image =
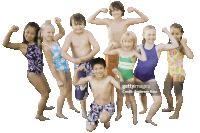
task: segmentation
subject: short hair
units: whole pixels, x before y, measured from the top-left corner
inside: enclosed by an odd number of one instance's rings
[[[119,1],[115,1],[111,3],[109,7],[109,13],[112,17],[112,9],[118,9],[122,11],[122,16],[124,16],[124,12],[125,12],[123,4]]]
[[[124,47],[123,42],[123,40],[129,39],[133,41],[134,45],[133,43],[133,46],[135,49],[137,46],[137,38],[135,33],[131,31],[127,31],[122,35],[121,39],[121,43],[122,47]]]
[[[103,65],[104,69],[106,66],[106,64],[104,59],[99,57],[98,58],[94,58],[91,63],[92,70],[94,66],[94,65],[99,64]]]
[[[85,27],[86,26],[86,22],[85,18],[82,14],[78,13],[74,14],[70,17],[70,26],[72,26],[72,21],[73,21],[78,24],[84,23]]]

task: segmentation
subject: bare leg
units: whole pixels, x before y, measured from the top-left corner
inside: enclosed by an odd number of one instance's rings
[[[140,113],[139,111],[139,114],[143,114],[146,113],[147,109],[147,96],[143,95],[141,95],[140,98],[143,109]]]
[[[170,115],[170,119],[178,119],[179,117],[179,112],[181,108],[183,101],[183,96],[176,96],[176,106],[174,114],[171,116]]]
[[[118,90],[117,88],[117,115],[115,119],[115,121],[117,121],[122,117],[121,113],[123,104],[123,96],[121,90]]]
[[[50,119],[43,116],[43,112],[46,106],[47,101],[49,97],[49,88],[47,88],[45,83],[41,77],[41,76],[38,75],[38,74],[31,72],[30,72],[28,76],[28,79],[29,81],[41,95],[41,98],[38,104],[38,109],[36,117],[36,119],[39,119],[41,121],[49,120]],[[42,75],[44,76],[43,72]]]
[[[106,111],[105,110],[100,114],[99,119],[100,117],[100,122],[103,123],[104,123],[104,126],[107,130],[110,126],[110,121],[109,123],[110,119],[110,114]]]
[[[167,96],[166,99],[167,99],[168,107],[167,109],[162,109],[162,112],[169,112],[174,111],[173,102],[173,97],[171,96]]]
[[[133,124],[136,125],[138,123],[137,118],[137,106],[135,98],[135,96],[127,96],[127,99],[128,97],[131,104],[131,106],[133,117]]]
[[[128,109],[131,108],[131,104],[129,98],[126,97],[126,99],[125,103]]]
[[[86,125],[86,130],[90,132],[91,132],[96,129],[97,126],[95,125]]]
[[[87,119],[86,105],[86,100],[80,102],[82,111],[82,117],[86,119]]]

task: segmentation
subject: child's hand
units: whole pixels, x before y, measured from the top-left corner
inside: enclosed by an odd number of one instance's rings
[[[119,75],[120,73],[117,68],[113,68],[115,69],[112,69],[112,71],[115,75]]]
[[[20,29],[18,28],[20,27],[13,25],[10,30],[10,31],[15,32],[16,32]]]
[[[58,87],[63,86],[64,85],[62,81],[61,80],[57,80],[57,83]]]
[[[185,45],[187,43],[187,39],[186,38],[182,38],[184,39],[180,39],[182,40],[180,41],[182,45]]]
[[[73,63],[78,64],[82,63],[81,62],[81,59],[79,58],[75,58],[77,59],[74,59]]]
[[[162,32],[167,33],[167,31],[168,31],[166,27],[164,27],[163,29],[162,27]]]
[[[130,13],[136,10],[134,9],[136,8],[130,7],[129,6],[127,10],[129,14]]]
[[[143,47],[143,44],[140,44],[139,47],[138,45],[136,50],[139,52],[140,52]]]
[[[56,24],[59,24],[61,21],[61,19],[57,17],[54,18]]]
[[[85,69],[85,66],[84,65],[80,65],[78,68],[78,71],[81,71]]]
[[[45,23],[50,24],[51,24],[51,20],[46,20]]]
[[[101,7],[100,12],[107,13],[108,11],[108,9],[106,8],[102,8]]]

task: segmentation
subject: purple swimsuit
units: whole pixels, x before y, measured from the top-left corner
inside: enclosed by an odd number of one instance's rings
[[[25,56],[28,60],[28,65],[27,76],[28,78],[28,74],[31,72],[33,72],[39,75],[41,75],[41,72],[42,74],[44,64],[43,63],[43,55],[41,51],[39,49],[37,44],[33,45],[28,45],[26,54],[25,55]]]

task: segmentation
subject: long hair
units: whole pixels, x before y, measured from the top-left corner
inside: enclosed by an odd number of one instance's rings
[[[150,25],[148,25],[144,27],[143,30],[143,36],[145,35],[146,30],[152,29],[156,30],[154,26]],[[147,43],[146,42],[145,38],[143,37],[142,43],[143,44]]]
[[[24,43],[28,45],[29,42],[26,40],[25,35],[25,31],[29,26],[34,28],[36,30],[36,34],[34,40],[34,42],[38,44],[39,49],[41,50],[41,48],[38,43],[38,34],[40,30],[40,28],[38,24],[34,22],[29,22],[25,27],[23,33],[23,42],[21,43]]]

